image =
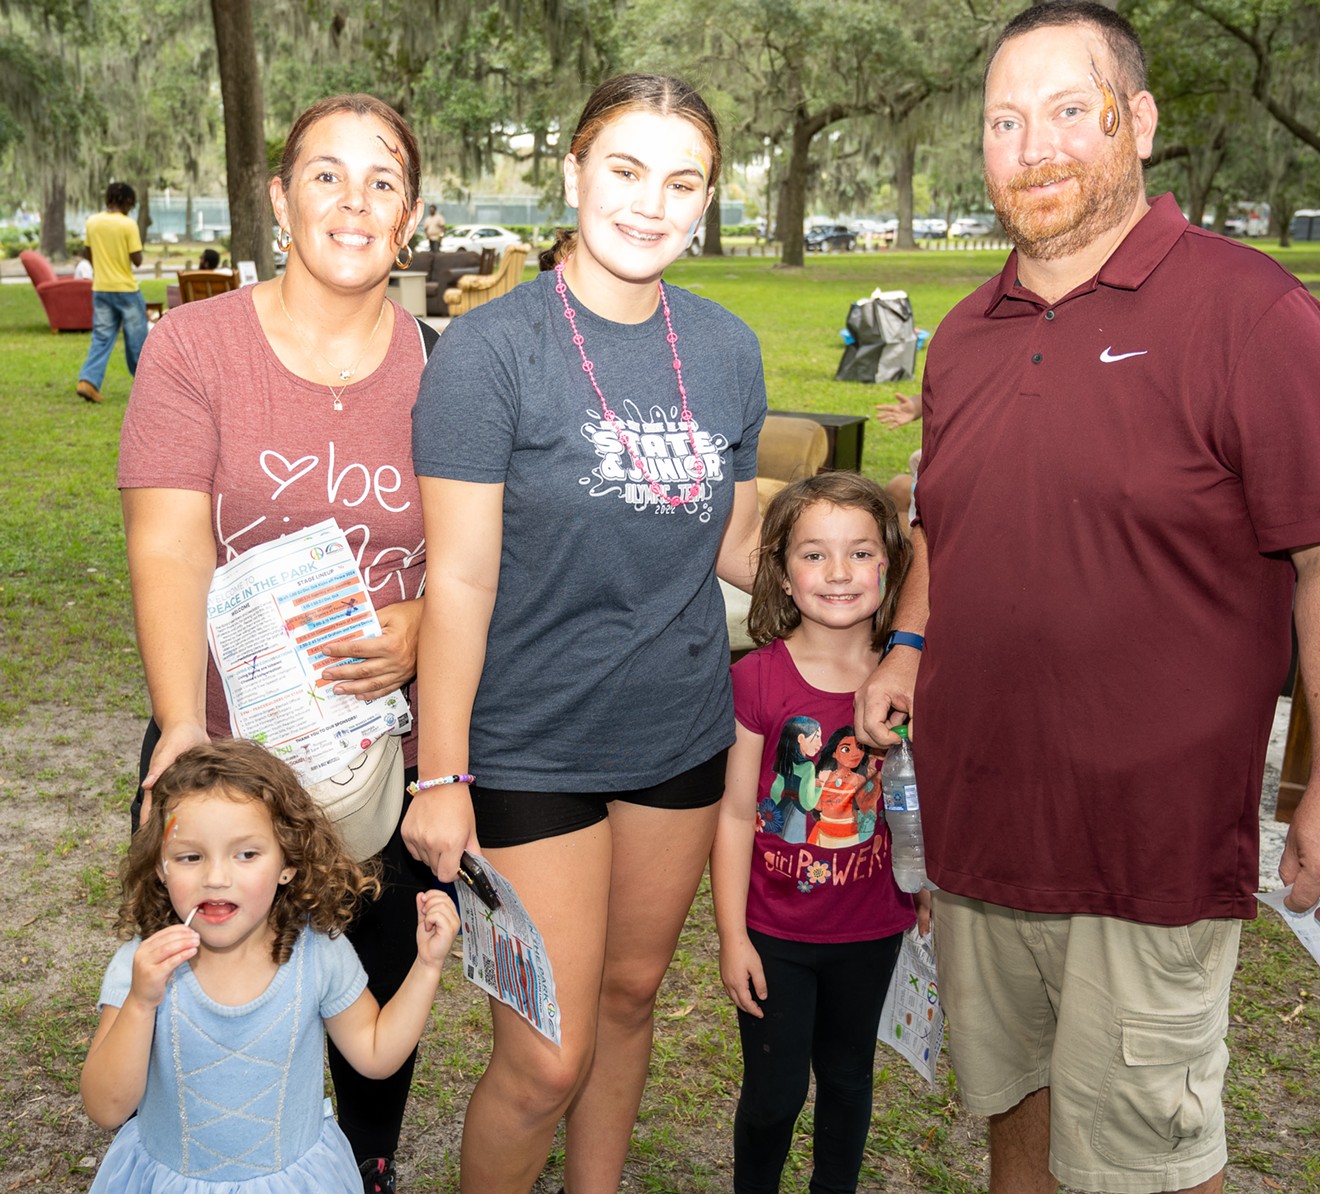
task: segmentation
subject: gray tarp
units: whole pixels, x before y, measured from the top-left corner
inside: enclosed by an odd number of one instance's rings
[[[834,380],[870,383],[910,379],[914,374],[917,340],[911,302],[904,291],[875,291],[871,297],[852,303],[845,325],[854,342],[846,346]]]

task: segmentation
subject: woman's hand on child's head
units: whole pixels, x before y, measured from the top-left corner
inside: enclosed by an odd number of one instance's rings
[[[749,939],[744,936],[738,942],[727,944],[721,942],[720,955],[721,977],[727,992],[736,1006],[743,1011],[757,1018],[763,1018],[764,1013],[758,1003],[768,997],[763,968],[759,954]]]
[[[169,977],[177,967],[197,954],[201,936],[194,930],[181,924],[176,924],[159,931],[142,942],[133,955],[131,991],[137,999],[147,1006],[157,1007],[163,999]]]
[[[433,889],[417,894],[418,920],[417,938],[419,958],[442,967],[461,926],[458,911],[452,899],[442,890]]]

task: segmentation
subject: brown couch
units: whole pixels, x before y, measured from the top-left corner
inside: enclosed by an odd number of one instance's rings
[[[445,300],[445,291],[456,286],[462,275],[479,273],[481,259],[478,253],[467,251],[445,252],[432,252],[428,250],[414,251],[410,272],[424,273],[427,279],[426,289],[427,299],[426,303],[428,316],[448,317],[450,313]]]

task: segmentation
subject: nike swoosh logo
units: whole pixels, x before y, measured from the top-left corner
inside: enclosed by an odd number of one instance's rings
[[[1103,363],[1111,363],[1147,354],[1148,350],[1144,350],[1124,353],[1114,354],[1111,345],[1101,352],[1099,359]]]

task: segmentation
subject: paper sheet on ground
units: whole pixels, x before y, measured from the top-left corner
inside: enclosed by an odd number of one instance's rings
[[[903,1056],[933,1087],[935,1080],[937,1059],[944,1038],[945,1018],[940,1002],[932,933],[921,938],[914,927],[904,934],[902,944],[882,1010],[878,1034],[879,1038]]]
[[[315,685],[327,665],[347,661],[323,655],[321,648],[331,641],[378,635],[381,629],[351,549],[333,517],[304,530],[255,547],[215,570],[207,601],[208,643],[223,683],[233,735],[253,739],[290,764],[306,783],[333,776],[383,734],[406,732],[412,717],[401,690],[363,702]]]
[[[492,882],[502,906],[493,912],[462,882],[456,883],[463,930],[464,974],[470,981],[511,1008],[556,1045],[561,1044],[561,1024],[551,964],[541,935],[522,904],[512,885],[483,858],[477,860]]]
[[[1320,921],[1316,920],[1316,907],[1298,914],[1285,906],[1283,900],[1293,890],[1290,885],[1282,889],[1268,892],[1259,891],[1255,894],[1258,901],[1275,909],[1315,960],[1320,964]]]

